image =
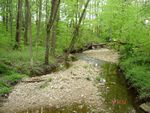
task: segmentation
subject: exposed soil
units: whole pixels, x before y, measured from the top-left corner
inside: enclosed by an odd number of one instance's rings
[[[71,104],[76,102],[77,103],[81,103],[83,102],[87,104],[97,108],[98,111],[104,111],[105,107],[104,102],[104,98],[100,96],[100,92],[96,85],[95,84],[95,79],[97,75],[101,73],[101,69],[99,69],[87,63],[86,61],[79,60],[74,62],[73,62],[71,67],[65,70],[64,70],[50,74],[44,75],[39,77],[25,78],[19,83],[15,86],[13,91],[10,94],[7,101],[6,101],[0,109],[1,113],[12,113],[23,110],[31,108],[35,108],[41,106],[49,106],[47,107],[56,106],[63,106]],[[111,50],[105,49],[101,49],[99,50],[90,50],[83,53],[87,55],[94,58],[99,59],[110,62],[114,62],[117,63],[118,59],[118,53]]]

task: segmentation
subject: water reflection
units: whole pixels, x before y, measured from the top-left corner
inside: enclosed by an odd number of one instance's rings
[[[84,104],[72,104],[74,105],[63,107],[58,108],[56,107],[50,107],[52,108],[44,107],[37,108],[33,109],[29,109],[18,113],[92,113],[92,110],[91,112],[90,107]]]
[[[88,63],[93,65],[94,67],[96,64],[96,67],[101,68],[103,69],[102,74],[98,75],[101,76],[98,78],[100,78],[98,82],[99,82],[99,89],[102,94],[102,95],[105,100],[105,104],[107,108],[105,109],[107,113],[144,113],[137,107],[136,103],[134,103],[136,94],[135,96],[129,89],[128,91],[128,85],[127,87],[126,81],[123,75],[123,74],[118,71],[118,67],[116,64],[112,63],[111,63],[90,57],[82,53],[83,54],[77,54],[77,56],[78,58],[88,62]]]
[[[102,77],[104,77],[106,81],[105,87],[103,87],[103,90],[106,90],[102,92],[105,99],[105,103],[109,109],[106,111],[112,112],[110,113],[115,113],[117,110],[117,113],[122,113],[124,110],[124,113],[130,113],[134,112],[134,109],[132,101],[133,101],[132,97],[129,93],[126,85],[125,80],[122,75],[117,72],[117,66],[115,64],[107,63],[103,65],[103,70]]]

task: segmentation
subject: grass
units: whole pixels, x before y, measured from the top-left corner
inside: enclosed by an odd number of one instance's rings
[[[21,49],[17,50],[13,50],[15,31],[13,34],[13,39],[11,39],[10,34],[10,33],[5,30],[5,25],[4,27],[1,23],[0,25],[0,59],[0,95],[3,94],[9,93],[13,89],[13,85],[14,85],[20,80],[27,75],[29,75],[30,71],[29,73],[29,47],[21,46]],[[40,61],[36,63],[42,63],[44,58],[42,56],[43,52],[43,48],[38,47],[38,52],[37,52],[34,47],[34,60],[37,61],[35,60]]]
[[[12,90],[12,86],[18,82],[21,78],[25,76],[25,75],[17,73],[13,70],[11,68],[7,67],[7,65],[1,63],[0,66],[0,94],[4,94],[8,93]]]

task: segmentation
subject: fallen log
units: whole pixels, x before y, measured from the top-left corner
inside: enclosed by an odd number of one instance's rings
[[[23,80],[20,82],[29,83],[42,82],[46,80],[40,80],[36,79],[34,80]]]
[[[105,43],[91,43],[89,44],[88,44],[80,48],[76,48],[70,51],[72,52],[69,53],[73,54],[76,53],[80,53],[87,50],[96,49],[105,48],[107,44]],[[67,50],[67,49],[65,49],[64,51],[66,54]]]

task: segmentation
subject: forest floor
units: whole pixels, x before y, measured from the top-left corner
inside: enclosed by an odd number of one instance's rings
[[[22,79],[22,81],[15,86],[13,91],[10,93],[8,98],[1,108],[2,113],[11,113],[32,108],[35,108],[41,106],[46,106],[50,107],[55,106],[63,106],[72,104],[76,102],[77,103],[83,103],[83,102],[87,104],[97,108],[99,112],[100,111],[104,111],[105,107],[106,107],[104,103],[104,98],[99,94],[100,92],[96,85],[95,81],[98,74],[99,75],[100,74],[102,70],[89,64],[88,62],[82,60],[78,60],[74,62],[72,62],[72,66],[65,70],[63,70],[50,74],[45,75],[38,77],[26,78]],[[98,50],[91,50],[83,52],[85,54],[91,57],[102,60],[110,62],[117,63],[118,61],[118,57],[119,57],[118,53],[108,49],[100,49]]]

